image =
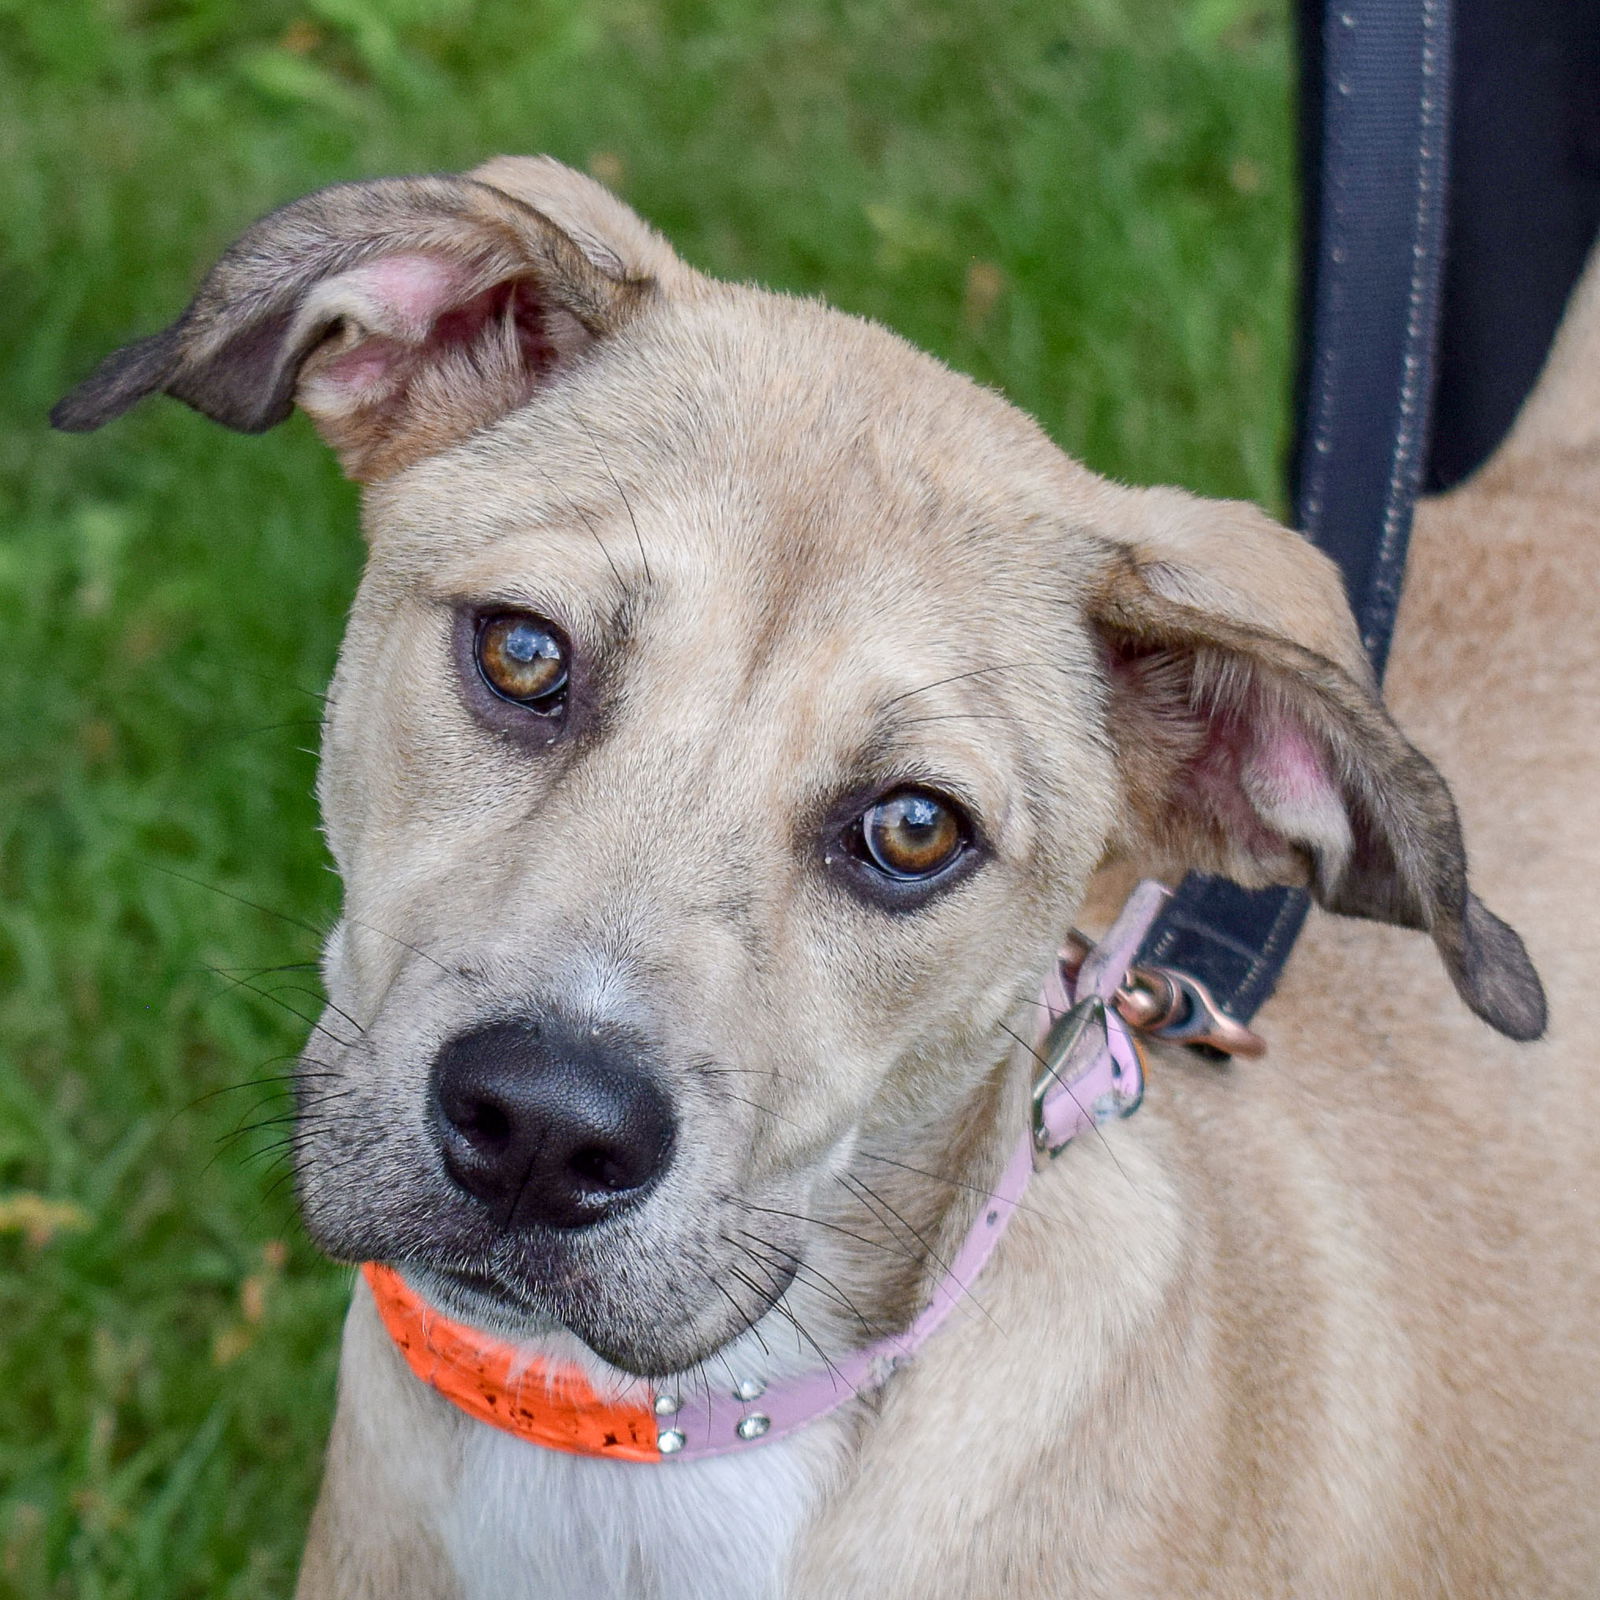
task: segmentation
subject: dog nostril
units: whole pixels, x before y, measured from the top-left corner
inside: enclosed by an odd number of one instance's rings
[[[511,1119],[503,1108],[490,1102],[481,1102],[457,1108],[447,1108],[446,1113],[450,1121],[475,1148],[488,1150],[502,1146],[510,1140],[512,1129]]]
[[[574,1151],[570,1159],[571,1169],[576,1176],[597,1188],[611,1192],[619,1192],[639,1186],[627,1164],[617,1158],[612,1151],[595,1147],[586,1147]]]
[[[675,1120],[666,1094],[638,1061],[648,1053],[645,1042],[618,1034],[562,1028],[547,1019],[541,1031],[510,1021],[494,1024],[448,1042],[435,1062],[433,1088],[435,1119],[446,1169],[457,1185],[499,1214],[503,1225],[573,1228],[596,1222],[645,1192],[668,1165],[675,1139]]]

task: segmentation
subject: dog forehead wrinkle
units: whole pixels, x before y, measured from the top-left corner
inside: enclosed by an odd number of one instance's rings
[[[744,881],[771,841],[788,836],[795,821],[857,789],[919,779],[947,789],[995,823],[1007,818],[1020,730],[998,715],[952,703],[948,718],[873,723],[871,705],[890,696],[871,687],[885,675],[895,685],[914,684],[903,665],[875,663],[864,629],[804,638],[796,627],[786,649],[767,655],[758,636],[728,632],[714,643],[682,640],[678,608],[659,600],[633,661],[637,688],[617,734],[620,784],[622,765],[659,796],[677,794],[704,814],[712,796],[746,797],[722,824],[716,865]],[[751,728],[764,730],[759,741],[747,737]],[[915,669],[938,675],[938,666]]]
[[[373,566],[447,598],[465,592],[511,597],[520,586],[539,591],[557,577],[569,584],[574,595],[614,603],[619,591],[626,595],[642,582],[639,550],[626,517],[619,517],[614,495],[609,505],[592,504],[579,497],[543,500],[508,497],[502,484],[483,484],[476,472],[463,472],[405,500],[404,506],[388,516],[383,536],[374,542]]]
[[[561,462],[566,473],[595,471],[601,483],[612,473],[631,491],[636,482],[673,480],[726,495],[778,485],[818,486],[873,481],[922,497],[956,488],[984,512],[983,522],[1006,526],[1030,498],[1038,506],[1059,505],[1066,482],[1083,474],[1056,451],[1033,423],[992,395],[877,328],[816,305],[738,288],[720,288],[687,304],[662,304],[613,342],[602,355],[477,436],[401,473],[385,489],[391,504],[475,462],[498,497],[520,494],[518,479],[536,479],[538,466]],[[613,432],[607,419],[628,416],[627,432]]]

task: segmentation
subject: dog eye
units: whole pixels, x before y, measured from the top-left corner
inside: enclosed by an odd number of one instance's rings
[[[951,803],[930,791],[907,787],[890,793],[865,810],[858,824],[861,850],[866,860],[888,877],[899,880],[926,879],[939,873],[959,857],[970,843],[970,830],[962,813]]]
[[[479,673],[492,691],[500,697],[543,713],[558,710],[569,679],[569,648],[563,635],[551,624],[530,613],[502,612],[482,618],[477,629],[475,653]]]

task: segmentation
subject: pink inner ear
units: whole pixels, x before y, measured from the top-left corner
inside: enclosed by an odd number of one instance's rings
[[[1239,876],[1259,870],[1276,875],[1291,869],[1286,850],[1312,853],[1321,878],[1335,879],[1349,856],[1354,838],[1336,750],[1320,737],[1316,724],[1297,710],[1294,686],[1267,681],[1243,659],[1211,656],[1202,661],[1181,652],[1121,647],[1112,639],[1107,662],[1129,729],[1139,737],[1140,786],[1156,771],[1165,775],[1164,814],[1154,821],[1168,840],[1199,842],[1209,869]]]
[[[1283,707],[1264,707],[1257,702],[1241,753],[1239,778],[1243,794],[1261,824],[1276,837],[1313,851],[1321,881],[1334,881],[1342,871],[1353,844],[1352,826],[1345,799],[1332,768],[1332,758],[1305,726]]]
[[[1337,871],[1351,847],[1350,822],[1328,750],[1287,703],[1255,682],[1224,675],[1201,700],[1204,716],[1202,741],[1190,771],[1190,784],[1237,846],[1259,862],[1269,861],[1286,843],[1311,848],[1330,871]]]
[[[351,269],[324,284],[318,294],[322,314],[337,316],[347,326],[346,349],[324,365],[316,381],[325,399],[343,406],[364,406],[389,396],[409,355],[424,349],[470,288],[467,270],[443,257],[413,252],[388,256]]]
[[[529,385],[558,355],[537,288],[527,280],[508,278],[476,290],[473,272],[442,257],[413,253],[387,257],[343,273],[325,287],[324,311],[339,313],[356,340],[326,363],[317,379],[325,397],[344,407],[396,404],[419,374],[465,352],[476,369],[486,371],[497,359],[508,373],[507,361],[519,366]],[[522,395],[502,394],[504,403],[513,403]]]
[[[1300,726],[1282,714],[1262,716],[1254,726],[1246,759],[1249,775],[1258,798],[1271,797],[1286,806],[1308,807],[1339,806],[1342,798],[1328,773],[1323,756]]]
[[[359,348],[330,362],[322,374],[323,382],[337,385],[355,400],[364,394],[384,387],[401,350],[393,341],[377,339],[364,342]]]
[[[362,263],[315,286],[301,307],[298,322],[309,348],[295,397],[335,447],[350,474],[369,482],[463,438],[526,404],[551,370],[586,347],[593,335],[577,314],[551,298],[533,265],[508,251],[467,250],[461,252],[409,250]]]
[[[423,340],[439,315],[460,298],[466,286],[466,273],[440,257],[420,254],[392,255],[353,270],[344,276],[351,289],[388,313],[384,325],[411,342]]]

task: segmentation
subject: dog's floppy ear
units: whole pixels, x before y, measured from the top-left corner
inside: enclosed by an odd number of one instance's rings
[[[607,230],[593,225],[580,239],[495,180],[511,162],[491,164],[484,177],[413,177],[334,185],[295,202],[259,221],[223,255],[181,317],[165,330],[114,353],[51,413],[54,426],[76,432],[100,427],[152,392],[165,391],[233,429],[258,433],[285,419],[296,402],[310,415],[352,477],[372,482],[454,442],[524,403],[538,386],[622,325],[650,288],[650,257],[634,248],[606,246]],[[633,214],[588,180],[553,163],[531,163],[578,222],[594,212],[595,193],[610,205],[612,224]],[[550,185],[550,169],[572,181]],[[646,242],[656,238],[635,218]]]
[[[667,241],[612,192],[596,180],[548,156],[500,156],[485,163],[468,174],[471,179],[494,187],[542,213],[564,231],[596,264],[613,277],[655,280],[669,285],[690,274]]]
[[[1399,733],[1377,696],[1336,571],[1309,543],[1249,507],[1157,490],[1137,493],[1090,611],[1106,646],[1111,681],[1110,720],[1129,807],[1124,844],[1173,866],[1223,873],[1247,884],[1304,883],[1327,909],[1428,931],[1465,1003],[1492,1026],[1516,1040],[1537,1038],[1545,1026],[1544,992],[1519,937],[1468,890],[1465,849],[1454,804],[1440,773]]]

